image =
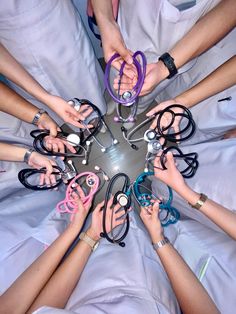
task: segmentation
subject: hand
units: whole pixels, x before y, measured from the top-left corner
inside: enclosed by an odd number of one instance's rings
[[[55,175],[51,175],[51,174],[53,171],[53,164],[55,167],[56,163],[52,160],[51,160],[40,154],[36,152],[32,152],[32,153],[30,156],[28,164],[32,167],[36,169],[40,169],[45,167],[47,171],[46,174],[41,174],[40,177],[39,185],[43,185],[44,183],[48,186],[49,186],[56,183],[56,180]]]
[[[82,227],[86,218],[91,207],[91,203],[93,202],[90,202],[85,205],[84,205],[82,200],[85,198],[85,195],[81,187],[79,185],[75,188],[77,189],[71,195],[73,200],[76,204],[77,205],[77,209],[76,213],[72,215],[71,220],[70,227],[75,228],[80,232],[80,230]]]
[[[165,67],[162,62],[156,62],[158,63],[153,63],[147,64],[145,78],[143,86],[139,95],[144,96],[152,92],[153,89],[163,80],[168,76],[168,71]],[[113,85],[114,89],[118,90],[119,87],[121,95],[124,91],[128,90],[132,90],[132,89],[135,85],[137,81],[137,75],[136,70],[132,69],[135,75],[132,77],[128,77],[127,75],[123,75],[120,85],[119,82],[119,77],[116,77]]]
[[[86,105],[82,106],[81,107],[79,111],[77,111],[63,99],[57,96],[51,95],[47,95],[47,100],[46,104],[56,113],[62,118],[64,122],[69,123],[79,128],[84,128],[84,125],[78,121],[84,121],[87,115],[91,114],[87,111],[86,115],[83,113],[81,113]],[[91,127],[93,126],[89,126],[87,127]]]
[[[62,139],[49,136],[48,136],[44,138],[46,148],[50,151],[52,151],[55,153],[59,152],[60,153],[65,153],[65,148],[66,148],[72,153],[76,153],[76,151],[74,147],[65,140],[62,140]],[[63,159],[64,159],[64,157],[60,157]]]
[[[172,188],[177,192],[187,185],[186,184],[184,180],[184,179],[178,169],[177,169],[173,155],[170,151],[166,155],[166,161],[165,165],[167,169],[163,170],[159,169],[162,168],[160,161],[160,157],[158,156],[155,158],[154,163],[154,169],[155,177],[157,178]]]
[[[180,104],[174,99],[159,103],[161,104],[159,104],[151,110],[146,114],[148,117],[153,115],[156,113],[165,109],[169,106],[175,104]],[[167,112],[162,116],[160,128],[165,128],[169,126],[172,120],[172,115],[169,113]],[[175,133],[178,133],[180,130],[180,122],[182,117],[178,116],[176,117],[175,118],[173,125],[172,123],[172,128],[173,128]],[[171,110],[176,113],[183,113],[184,111],[183,109],[179,108],[172,108]],[[155,129],[157,125],[157,118],[155,118],[152,123],[150,127],[151,129]],[[165,131],[168,132],[168,131],[169,130]]]
[[[58,131],[61,131],[59,127],[58,127],[56,123],[47,113],[43,113],[40,118],[37,125],[39,129],[45,129],[50,131],[50,136],[54,137],[56,136]]]
[[[113,203],[113,197],[111,197],[108,202],[107,206],[106,215],[106,229],[108,233],[111,231],[111,226],[112,210],[113,212],[113,219],[112,223],[113,229],[119,225],[123,224],[125,221],[125,211],[124,209],[120,210],[121,206],[118,204],[113,207],[112,205]],[[104,205],[104,201],[100,203],[99,203],[93,212],[91,225],[87,232],[91,238],[97,241],[99,240],[101,236],[100,235],[103,230],[102,225],[102,221],[103,213],[102,208]]]
[[[141,209],[140,216],[144,224],[147,229],[152,240],[152,243],[156,243],[162,239],[163,239],[163,231],[159,218],[158,213],[159,215],[159,202],[155,200],[155,201],[152,200],[152,204],[146,207],[141,207]]]
[[[135,75],[135,73],[134,66],[132,66],[133,62],[132,54],[133,54],[126,46],[125,44],[118,25],[116,22],[107,21],[105,25],[100,27],[100,30],[104,55],[105,60],[107,63],[109,59],[116,53],[120,54],[120,58],[117,58],[112,64],[118,71],[119,69],[124,60],[127,64],[127,65],[124,70],[125,74],[132,79]]]

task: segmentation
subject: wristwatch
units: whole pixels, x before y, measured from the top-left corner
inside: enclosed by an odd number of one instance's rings
[[[191,207],[196,209],[199,210],[204,203],[205,203],[208,198],[207,195],[206,195],[202,193],[200,193],[200,197],[198,201],[197,200],[196,204],[193,205],[189,203],[189,204]]]
[[[79,239],[85,242],[91,247],[92,251],[96,250],[99,244],[99,241],[96,241],[94,240],[90,237],[84,232],[83,232],[79,235]]]
[[[38,122],[40,118],[42,115],[42,114],[46,113],[47,115],[47,112],[43,109],[39,109],[39,110],[34,117],[32,123],[33,124],[37,126],[38,124]]]
[[[31,155],[34,151],[34,149],[28,149],[25,154],[23,160],[24,162],[28,164],[29,160],[29,159]]]
[[[163,237],[165,238],[161,240],[156,243],[153,243],[153,248],[156,250],[160,248],[169,243],[170,243],[169,239],[167,237]]]
[[[171,78],[178,73],[178,71],[176,67],[174,62],[174,58],[171,57],[169,53],[165,52],[167,53],[165,53],[159,57],[159,61],[160,60],[164,63],[167,68],[169,72],[169,76],[166,78],[170,79]]]

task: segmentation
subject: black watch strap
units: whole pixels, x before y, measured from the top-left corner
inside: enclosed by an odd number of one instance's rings
[[[174,60],[170,55],[170,54],[166,52],[167,53],[165,53],[159,57],[159,61],[160,60],[164,63],[167,68],[169,72],[169,76],[166,78],[170,79],[171,78],[178,73],[178,71],[175,65]]]

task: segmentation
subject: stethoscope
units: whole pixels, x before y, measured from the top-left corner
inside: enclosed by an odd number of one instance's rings
[[[61,201],[57,204],[56,208],[59,213],[66,213],[71,214],[71,221],[78,209],[78,205],[74,199],[72,195],[74,192],[77,193],[77,188],[78,184],[82,188],[85,195],[81,200],[85,206],[92,202],[94,195],[100,191],[105,183],[110,179],[105,172],[99,167],[95,166],[96,172],[83,172],[75,176],[70,182],[67,188],[66,192],[65,199]],[[99,177],[99,174],[102,174],[102,178]]]
[[[124,69],[127,64],[124,60],[122,64],[119,71],[119,84],[118,93],[116,94],[111,87],[110,78],[111,65],[114,60],[121,56],[117,53],[114,54],[107,63],[105,70],[105,85],[109,93],[113,99],[117,104],[116,111],[117,109],[117,116],[113,118],[115,122],[123,122],[121,123],[129,122],[133,122],[136,116],[138,104],[138,97],[141,91],[144,81],[146,73],[146,66],[147,62],[144,53],[140,51],[136,51],[133,56],[133,63],[137,71],[137,82],[131,91],[126,91],[120,95],[120,86],[122,79],[123,74],[124,76]],[[122,111],[121,109],[122,105],[130,108],[130,112],[127,118],[122,115]]]
[[[49,156],[70,157],[83,157],[82,164],[87,164],[90,150],[91,140],[94,140],[101,148],[101,152],[106,152],[109,148],[118,143],[118,139],[115,139],[110,129],[106,123],[99,109],[93,104],[89,101],[85,99],[80,99],[74,98],[68,102],[71,105],[78,111],[82,105],[87,105],[91,107],[96,116],[92,117],[93,121],[97,118],[97,124],[91,129],[86,126],[89,124],[88,120],[87,123],[80,121],[83,125],[85,129],[80,129],[80,133],[69,133],[62,131],[57,133],[57,138],[61,139],[66,141],[77,149],[77,153],[67,153],[55,152],[47,148],[44,140],[49,134],[49,130],[35,130],[31,131],[30,135],[34,138],[33,145],[35,150],[41,154]],[[111,137],[111,141],[110,145],[106,146],[96,137],[103,125]],[[86,107],[85,111],[89,109]]]
[[[197,160],[198,155],[195,153],[184,154],[177,146],[172,146],[166,147],[167,143],[170,142],[177,144],[178,142],[182,142],[190,138],[194,134],[195,130],[195,123],[192,116],[191,112],[187,108],[183,106],[178,104],[174,104],[169,106],[163,110],[158,112],[152,116],[147,118],[129,132],[127,130],[123,125],[121,129],[123,136],[132,149],[139,149],[135,143],[142,141],[147,142],[147,151],[145,159],[145,165],[144,172],[148,172],[150,164],[156,156],[158,154],[161,152],[160,159],[163,169],[167,169],[164,165],[167,152],[171,150],[174,151],[174,157],[181,160],[185,162],[186,167],[180,171],[182,175],[186,178],[190,178],[195,174],[199,164]],[[135,133],[155,118],[157,119],[156,129],[149,129],[145,131],[143,137],[133,138]],[[185,126],[178,132],[167,133],[172,127],[177,117],[184,118],[187,122]],[[171,120],[169,124],[164,128],[161,127],[163,118],[166,113],[169,113],[171,116]],[[172,110],[175,108],[184,109],[184,112],[180,113],[176,113]],[[176,136],[179,136],[179,139],[176,139]]]
[[[105,196],[105,201],[103,209],[103,213],[102,226],[103,230],[100,237],[106,238],[110,243],[114,243],[118,244],[122,247],[126,246],[123,241],[127,235],[129,230],[129,216],[128,211],[131,205],[131,196],[130,179],[126,174],[122,173],[118,173],[112,177],[108,185]],[[116,234],[114,233],[112,222],[114,213],[112,208],[111,224],[111,228],[110,236],[107,231],[106,224],[106,215],[108,202],[112,194],[114,195],[113,202],[113,206],[119,204],[125,211],[125,222]],[[122,188],[114,193],[114,186],[118,180],[124,179]]]
[[[164,202],[159,196],[153,194],[153,192],[147,187],[144,184],[145,179],[149,176],[153,176],[155,172],[142,172],[136,179],[132,186],[132,191],[134,196],[136,200],[139,204],[140,206],[145,208],[151,205],[151,201],[154,199],[158,199],[160,202],[159,209],[160,209],[159,213],[159,217],[161,222],[161,225],[164,227],[168,226],[168,225],[176,223],[179,219],[180,215],[177,209],[171,205],[172,203],[173,198],[173,194],[172,189],[168,186],[167,185],[168,191],[168,197],[167,201]],[[145,192],[141,192],[141,188],[145,190]]]
[[[53,184],[49,186],[45,184],[41,185],[37,183],[39,175],[42,174],[46,174],[47,170],[46,168],[37,169],[31,168],[22,169],[18,174],[18,178],[19,180],[26,188],[37,191],[48,190],[54,189],[64,182],[68,182],[76,176],[77,172],[73,164],[72,160],[68,160],[67,164],[65,164],[65,168],[64,170],[59,166],[52,166],[54,170],[51,175],[55,175],[55,178],[56,182]],[[31,181],[33,177],[34,178],[32,183]]]

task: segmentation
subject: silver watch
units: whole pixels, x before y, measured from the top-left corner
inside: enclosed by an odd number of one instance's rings
[[[169,239],[166,237],[163,238],[163,239],[156,243],[153,243],[153,246],[155,250],[157,250],[167,244],[170,243]]]
[[[37,126],[40,118],[42,115],[42,114],[46,113],[47,115],[47,112],[43,109],[39,109],[39,110],[34,117],[32,121],[32,125],[33,124]]]
[[[29,159],[31,155],[34,151],[34,149],[28,149],[25,154],[23,160],[24,162],[28,164],[29,160]]]

